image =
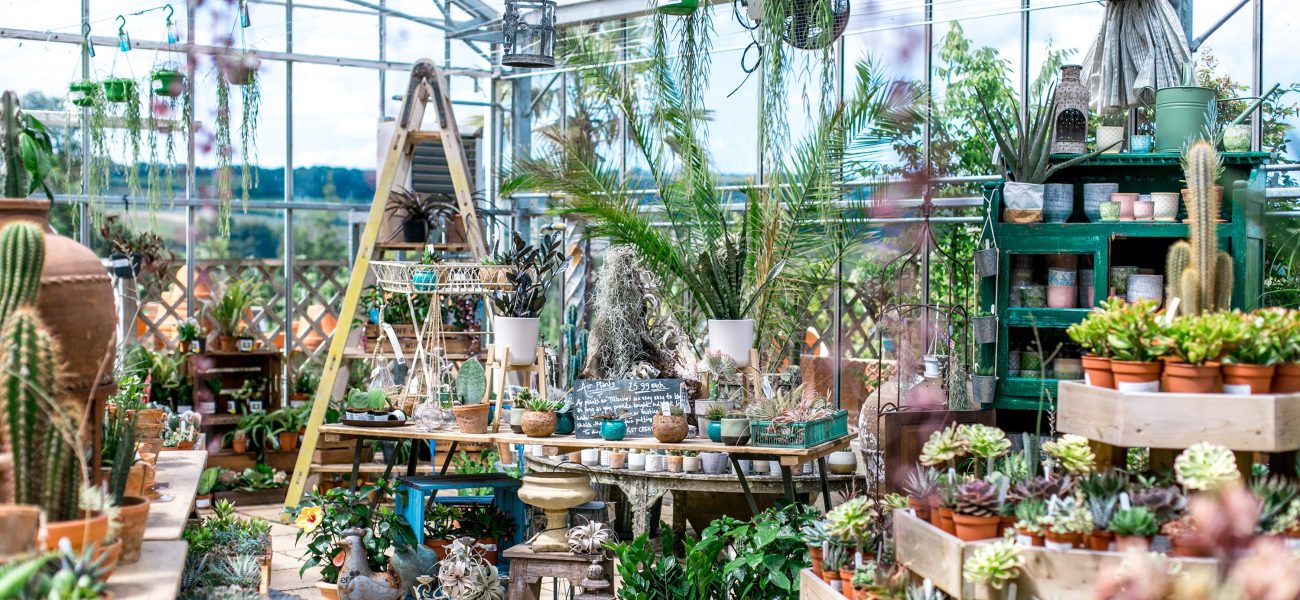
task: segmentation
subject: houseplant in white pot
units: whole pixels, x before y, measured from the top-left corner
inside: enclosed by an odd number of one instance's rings
[[[1003,190],[1004,220],[1008,222],[1025,223],[1040,222],[1042,218],[1044,183],[1059,171],[1094,157],[1109,148],[1104,147],[1053,165],[1050,160],[1051,141],[1054,127],[1053,92],[1048,90],[1036,107],[1026,111],[1015,110],[1010,121],[1006,115],[991,110],[983,97],[978,97],[980,109],[993,134],[1000,157],[998,164],[1004,183]]]
[[[513,235],[510,249],[504,253],[501,262],[511,267],[505,276],[511,287],[509,291],[494,292],[492,296],[497,313],[494,317],[494,361],[503,362],[508,348],[511,365],[525,365],[534,363],[539,337],[539,314],[544,305],[552,281],[561,270],[564,261],[559,231],[546,234],[534,245],[526,244],[517,232]]]

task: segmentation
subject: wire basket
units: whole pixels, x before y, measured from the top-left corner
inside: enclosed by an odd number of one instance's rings
[[[479,294],[495,291],[509,291],[512,287],[507,278],[509,266],[452,263],[424,264],[396,261],[374,261],[370,263],[379,285],[385,291],[406,294],[426,294],[457,295]]]
[[[847,423],[848,410],[840,409],[828,417],[811,421],[787,423],[773,423],[769,421],[755,421],[751,423],[752,445],[763,447],[796,448],[810,448],[848,434]]]

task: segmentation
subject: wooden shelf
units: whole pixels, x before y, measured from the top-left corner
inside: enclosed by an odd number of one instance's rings
[[[1065,328],[1082,320],[1092,311],[1088,308],[1063,309],[1014,307],[1006,309],[1006,322],[1008,326],[1017,327]]]
[[[846,597],[834,589],[820,578],[810,569],[805,569],[800,572],[800,589],[799,596],[800,600],[841,600]]]
[[[1148,447],[1164,449],[1182,449],[1200,442],[1208,442],[1243,452],[1292,452],[1300,449],[1300,394],[1270,394],[1248,395],[1150,393],[1130,393],[1073,382],[1061,382],[1059,386],[1056,424],[1059,431],[1076,434],[1117,447]]]
[[[422,251],[431,246],[438,251],[468,251],[469,247],[467,243],[432,243],[434,244],[415,242],[387,241],[389,242],[377,242],[374,247],[376,251]]]
[[[115,600],[155,600],[178,597],[187,553],[188,543],[181,540],[147,540],[142,543],[140,560],[130,565],[118,565],[109,580],[107,588]]]
[[[318,464],[314,463],[310,465],[310,472],[324,474],[351,474],[352,466],[350,462],[346,464]],[[366,474],[383,473],[386,468],[385,464],[378,462],[364,462],[359,467],[359,473]],[[434,472],[434,465],[421,463],[417,468],[417,472],[421,474],[428,474]],[[394,465],[393,472],[395,476],[404,476],[406,472],[406,463]]]
[[[151,502],[144,536],[145,540],[179,540],[185,524],[192,510],[200,476],[206,465],[208,452],[200,450],[193,451],[168,451],[159,454],[156,465],[156,481],[167,485],[157,490],[166,497],[170,497],[168,501],[155,500]]]
[[[372,350],[365,350],[358,347],[345,347],[343,354],[343,358],[348,359],[365,359],[375,354]],[[474,356],[478,357],[481,359],[485,357],[487,353],[481,353],[477,355],[461,354],[447,354],[443,356],[450,360],[466,360]],[[396,354],[390,351],[383,351],[377,354],[383,358],[390,359],[395,358]],[[404,352],[404,356],[409,359],[412,355],[413,351],[409,352]]]

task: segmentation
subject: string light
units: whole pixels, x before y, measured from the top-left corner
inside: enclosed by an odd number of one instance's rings
[[[125,28],[126,26],[126,20],[124,16],[118,14],[117,19],[120,23],[118,33],[118,44],[120,52],[127,52],[131,50],[130,38]]]

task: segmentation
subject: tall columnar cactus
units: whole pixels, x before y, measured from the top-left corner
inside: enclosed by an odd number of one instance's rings
[[[1167,260],[1168,299],[1181,299],[1180,310],[1185,314],[1197,314],[1227,309],[1230,305],[1233,279],[1233,269],[1231,255],[1219,250],[1216,230],[1220,208],[1221,192],[1216,183],[1220,169],[1219,158],[1213,146],[1205,141],[1197,141],[1184,152],[1184,166],[1188,192],[1185,198],[1190,232],[1189,240],[1176,242],[1170,249]]]
[[[68,414],[57,406],[57,351],[55,341],[39,319],[34,308],[21,307],[11,315],[0,332],[0,422],[0,439],[5,441],[13,456],[13,502],[40,506],[50,521],[68,520],[77,517],[81,480],[80,464],[77,454],[77,415]]]
[[[40,286],[40,281],[44,260],[44,243],[42,231],[36,224],[24,221],[14,221],[0,228],[0,325],[19,307],[25,305],[35,305]]]
[[[11,91],[6,91],[0,98],[0,128],[3,132],[3,136],[0,140],[0,162],[4,167],[3,190],[0,190],[0,197],[15,198],[24,198],[27,194],[26,181],[27,173],[23,163],[19,138],[21,129],[19,121],[19,103],[17,95]]]

